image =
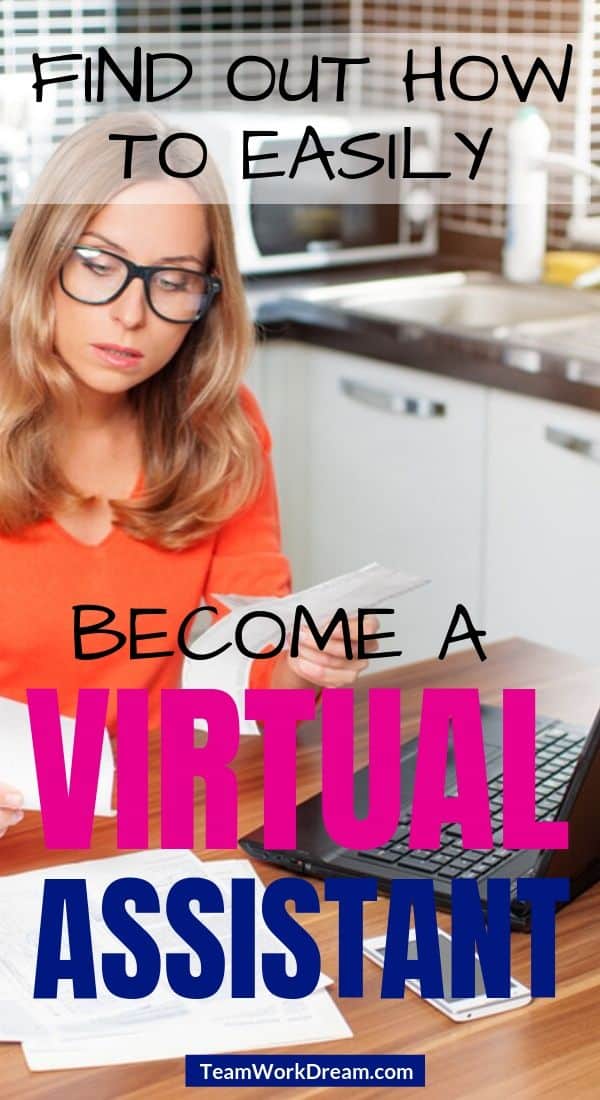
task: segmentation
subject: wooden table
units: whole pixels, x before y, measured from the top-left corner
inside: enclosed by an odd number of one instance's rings
[[[365,960],[365,993],[363,999],[339,1001],[355,1037],[342,1042],[295,1048],[296,1053],[425,1053],[428,1085],[422,1094],[446,1100],[494,1100],[506,1097],[549,1100],[567,1095],[576,1100],[600,1098],[600,883],[569,906],[557,918],[557,999],[537,1002],[520,1011],[458,1026],[409,992],[403,1001],[382,1002],[379,997],[381,971]],[[364,693],[369,685],[399,686],[403,689],[403,736],[415,735],[420,709],[420,693],[424,686],[476,686],[484,702],[499,703],[502,687],[535,687],[538,691],[538,711],[588,726],[600,701],[599,674],[576,659],[517,639],[488,647],[488,660],[482,665],[471,651],[405,668],[401,667],[365,679],[358,694],[358,763],[364,760]],[[29,1074],[18,1044],[0,1047],[0,1096],[57,1100],[170,1100],[195,1095],[183,1087],[183,1061],[155,1062],[103,1069]],[[82,853],[47,853],[42,845],[38,815],[30,815],[1,842],[4,874],[64,861],[82,859]],[[261,821],[261,740],[245,738],[236,761],[240,782],[240,830],[246,831]],[[301,798],[320,789],[319,731],[316,724],[299,731],[298,792]],[[337,928],[333,906],[328,911],[302,919],[321,948],[323,969],[334,977],[337,972]],[[326,1092],[325,1088],[273,1089],[220,1089],[217,1096],[313,1098]],[[90,857],[116,855],[114,821],[98,821]],[[529,984],[529,936],[513,934],[512,973]],[[382,899],[365,907],[365,932],[371,936],[385,931],[388,902]],[[151,845],[159,846],[158,788],[155,782],[152,789]],[[345,1090],[337,1095],[383,1096],[392,1089]],[[260,874],[267,883],[279,872],[260,864]],[[157,743],[153,747],[154,777],[157,760]],[[440,915],[440,924],[448,926],[447,916]],[[200,1034],[196,1052],[203,1050]]]

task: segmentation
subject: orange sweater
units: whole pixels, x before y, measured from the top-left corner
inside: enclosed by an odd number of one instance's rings
[[[0,695],[24,701],[27,687],[57,688],[61,713],[75,715],[79,687],[142,688],[149,689],[151,729],[159,726],[160,689],[179,685],[182,657],[177,647],[177,630],[186,613],[203,603],[217,606],[220,616],[228,611],[214,599],[213,592],[280,596],[290,592],[290,567],[281,552],[277,499],[270,459],[270,438],[254,397],[244,388],[241,401],[263,445],[265,472],[261,490],[254,503],[236,515],[211,536],[178,552],[134,539],[115,526],[99,546],[83,545],[51,519],[42,520],[18,536],[0,537]],[[81,661],[74,658],[73,609],[74,604],[97,604],[112,608],[117,616],[111,625],[127,634],[127,643],[121,650],[99,660]],[[175,656],[133,660],[129,659],[129,615],[132,608],[166,608],[166,615],[138,619],[138,633],[166,631],[167,637],[140,643],[140,651],[174,649]],[[274,661],[253,662],[251,687],[268,686]],[[114,730],[116,702],[114,689],[110,695],[108,727]],[[84,652],[91,652],[97,637],[84,637]],[[102,648],[109,648],[111,636],[100,637]]]

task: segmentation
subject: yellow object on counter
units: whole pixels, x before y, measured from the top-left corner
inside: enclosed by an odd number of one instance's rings
[[[551,251],[546,253],[545,258],[544,272],[542,282],[549,284],[571,286],[577,276],[600,265],[600,253],[580,251],[566,251]]]

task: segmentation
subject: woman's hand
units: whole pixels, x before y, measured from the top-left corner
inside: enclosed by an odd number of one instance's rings
[[[4,836],[10,826],[16,824],[21,821],[24,815],[21,808],[23,801],[23,797],[20,791],[4,783],[0,783],[0,837]]]
[[[348,619],[353,656],[351,660],[346,656],[341,625],[336,627],[322,652],[318,647],[308,628],[302,628],[299,637],[298,657],[293,657],[288,653],[276,663],[271,684],[272,688],[297,688],[312,686],[321,689],[325,687],[351,687],[369,662],[365,659],[357,659],[358,627],[358,618]],[[364,619],[362,631],[363,635],[373,634],[378,630],[379,622],[375,616],[368,616]],[[365,642],[364,650],[374,652],[378,647],[377,640]]]

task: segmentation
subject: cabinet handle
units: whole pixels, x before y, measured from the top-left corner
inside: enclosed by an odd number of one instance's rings
[[[561,448],[571,452],[576,453],[595,462],[600,464],[600,440],[589,439],[579,436],[567,431],[551,426],[546,426],[545,431],[545,437],[548,442]]]
[[[356,382],[343,377],[339,382],[339,387],[345,395],[365,405],[398,415],[405,415],[426,418],[442,417],[446,415],[446,404],[428,398],[419,396],[412,396],[375,387],[362,383]]]

